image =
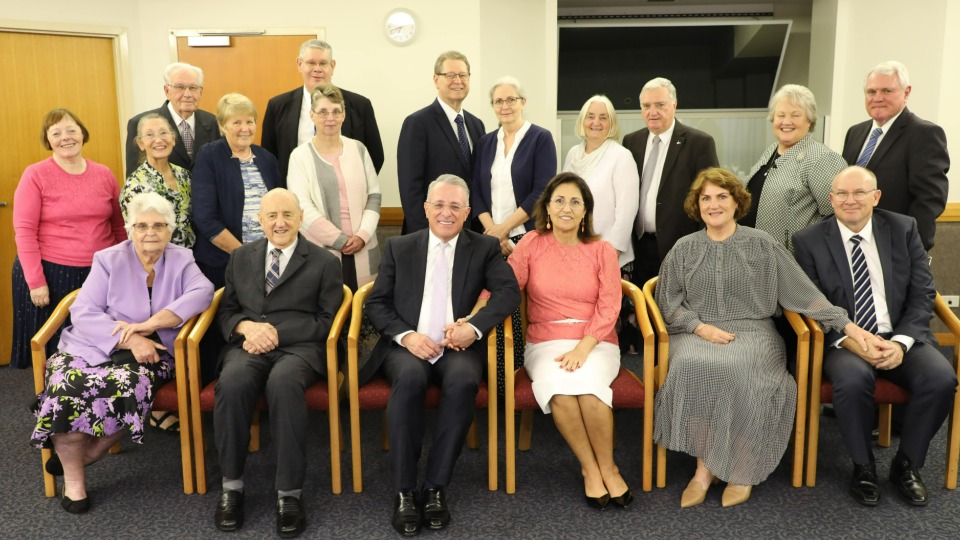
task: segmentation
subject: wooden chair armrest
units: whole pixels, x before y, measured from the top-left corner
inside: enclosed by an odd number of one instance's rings
[[[338,343],[343,329],[352,309],[353,294],[349,287],[344,284],[342,302],[335,315],[330,328],[326,342],[327,370],[328,378],[332,378],[334,374],[338,372]]]
[[[31,353],[34,374],[35,392],[38,394],[43,391],[45,385],[46,353],[46,345],[52,337],[61,327],[69,314],[69,309],[79,293],[79,288],[67,294],[58,304],[49,318],[41,327],[30,341]]]
[[[211,304],[199,316],[187,336],[187,364],[188,373],[195,374],[197,385],[199,385],[200,370],[199,365],[200,360],[199,355],[199,344],[203,337],[215,320],[216,314],[223,295],[224,289],[220,288],[214,294]],[[199,388],[196,395],[199,396]]]

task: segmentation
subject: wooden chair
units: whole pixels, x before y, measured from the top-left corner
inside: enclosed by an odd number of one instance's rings
[[[792,441],[793,447],[793,463],[791,481],[792,487],[801,487],[803,479],[803,453],[805,449],[807,396],[807,389],[810,355],[810,330],[799,314],[783,309],[783,314],[797,335],[796,366],[795,378],[798,389],[796,410]],[[658,277],[653,277],[645,284],[643,290],[649,312],[657,337],[658,352],[657,379],[657,391],[664,385],[669,367],[669,337],[664,320],[655,301],[655,291]],[[666,450],[663,446],[657,445],[657,487],[661,488],[665,487],[666,477]]]
[[[807,457],[806,487],[816,486],[817,455],[818,449],[820,408],[821,403],[832,403],[832,384],[822,378],[824,339],[824,334],[819,324],[808,317],[806,321],[811,330],[813,359],[810,378],[809,417],[809,431]],[[891,413],[893,404],[903,404],[909,402],[910,394],[906,390],[883,378],[877,378],[874,396],[880,411],[878,444],[883,447],[889,447],[891,438]],[[960,391],[954,397],[953,405],[947,421],[948,428],[944,485],[947,489],[956,489],[958,473],[958,458],[960,458]],[[947,305],[941,295],[937,293],[933,310],[954,337],[952,364],[956,373],[960,374],[960,341],[960,320]]]
[[[362,461],[360,437],[360,410],[385,409],[390,395],[390,384],[383,376],[377,375],[361,387],[358,384],[358,369],[360,356],[371,352],[359,341],[364,305],[374,285],[370,283],[359,288],[353,299],[353,312],[348,333],[348,351],[347,374],[351,430],[351,445],[353,469],[353,492],[362,492]],[[492,328],[487,337],[487,381],[481,381],[476,400],[477,407],[488,409],[488,490],[497,491],[497,398],[489,393],[496,390],[496,331]],[[427,408],[436,408],[440,402],[441,394],[439,387],[430,384],[426,393],[425,404]],[[467,437],[467,446],[473,449],[478,448],[477,425],[475,418]],[[381,444],[384,451],[389,450],[387,423],[384,417]],[[475,313],[486,304],[486,299],[479,299],[472,312]]]
[[[343,301],[335,315],[326,342],[327,374],[336,373],[336,377],[328,377],[309,387],[305,393],[308,409],[318,411],[327,411],[329,418],[332,493],[338,494],[342,492],[340,455],[341,441],[341,432],[339,416],[339,392],[343,379],[337,368],[338,364],[337,342],[349,313],[353,295],[348,286],[343,286]],[[204,454],[205,446],[203,435],[201,413],[214,411],[216,380],[200,389],[200,356],[199,343],[214,321],[223,293],[222,288],[215,293],[213,302],[209,308],[201,314],[187,340],[188,359],[191,373],[197,376],[190,376],[191,410],[198,493],[206,493],[206,475]],[[265,397],[260,397],[252,420],[249,452],[259,451],[259,412],[269,410]]]
[[[180,414],[180,431],[182,475],[185,494],[192,494],[194,490],[193,467],[191,444],[187,383],[188,378],[186,363],[186,337],[199,317],[195,316],[184,323],[177,336],[174,343],[175,378],[165,384],[155,391],[153,405],[156,410],[175,411]],[[54,334],[63,324],[69,314],[69,309],[79,293],[80,288],[66,295],[57,306],[50,317],[31,340],[31,347],[35,389],[38,394],[44,390],[46,381],[46,356],[45,347]],[[52,455],[52,451],[46,448],[41,450],[45,494],[48,498],[56,496],[56,479],[45,471],[45,464]],[[119,452],[119,442],[111,448],[110,453]]]
[[[652,491],[653,425],[653,388],[649,385],[655,378],[654,353],[654,333],[648,317],[644,298],[639,288],[627,281],[621,280],[622,291],[633,303],[644,344],[643,353],[643,378],[622,366],[618,375],[611,384],[613,392],[613,408],[643,408],[643,460],[642,487],[644,491]],[[539,409],[533,393],[531,380],[524,367],[514,370],[514,356],[512,326],[510,319],[504,324],[505,332],[505,418],[506,440],[506,493],[513,494],[516,490],[516,466],[515,411],[521,410],[521,419],[519,449],[524,452],[531,447],[533,411]],[[524,334],[527,326],[526,309],[526,296],[524,292],[520,310]]]

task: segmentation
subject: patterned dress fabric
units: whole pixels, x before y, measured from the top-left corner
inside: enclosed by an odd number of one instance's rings
[[[175,229],[172,235],[171,242],[176,245],[188,248],[192,248],[196,240],[196,236],[191,221],[191,193],[190,174],[188,170],[171,163],[170,168],[176,180],[177,188],[173,190],[167,186],[161,173],[145,160],[126,180],[120,194],[119,204],[126,220],[127,214],[127,207],[134,196],[141,193],[155,192],[161,195],[173,205],[175,213]]]
[[[258,215],[261,200],[268,190],[261,174],[251,158],[247,161],[240,160],[240,167],[244,190],[244,201],[242,223],[242,236],[241,243],[246,244],[264,238]]]
[[[667,448],[701,458],[708,469],[723,481],[746,486],[760,484],[777,466],[787,446],[796,409],[797,387],[786,367],[785,347],[771,319],[782,308],[808,315],[830,329],[841,331],[849,321],[845,310],[831,305],[806,275],[787,250],[767,233],[739,225],[733,235],[720,242],[711,240],[703,230],[680,239],[664,260],[655,296],[670,335],[670,363],[665,385],[656,395],[654,440]],[[735,334],[735,339],[727,344],[713,344],[692,333],[701,322]]]

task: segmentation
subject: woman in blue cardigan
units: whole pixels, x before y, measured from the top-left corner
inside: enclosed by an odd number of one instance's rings
[[[223,96],[218,102],[217,118],[223,138],[207,144],[199,149],[192,175],[193,203],[192,212],[197,238],[194,248],[196,262],[206,277],[218,288],[224,286],[224,274],[230,254],[243,244],[262,238],[263,234],[257,217],[262,197],[268,190],[286,186],[280,175],[276,158],[268,151],[253,143],[257,126],[257,112],[252,102],[242,94],[231,93]]]
[[[556,148],[550,132],[525,120],[522,114],[526,99],[522,85],[514,77],[503,77],[496,82],[490,92],[491,104],[500,124],[500,128],[481,137],[476,146],[471,193],[472,212],[478,218],[484,233],[499,238],[504,256],[512,252],[513,246],[526,231],[534,229],[533,206],[548,182],[557,172]]]
[[[525,120],[522,114],[526,99],[522,85],[514,77],[502,77],[493,86],[490,92],[491,104],[500,124],[500,128],[481,137],[475,146],[474,171],[471,188],[471,211],[478,219],[484,233],[498,238],[505,258],[512,252],[514,246],[526,232],[536,228],[533,213],[534,206],[549,181],[557,173],[557,156],[554,141],[550,132]],[[518,308],[513,318],[515,369],[523,365],[524,341]],[[498,363],[498,388],[501,396],[504,391],[504,345],[501,336],[497,341]]]

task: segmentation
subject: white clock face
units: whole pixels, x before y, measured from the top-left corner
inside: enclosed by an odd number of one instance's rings
[[[416,20],[412,12],[400,9],[390,12],[385,19],[385,29],[386,37],[393,43],[397,45],[406,45],[412,42],[416,34]]]

